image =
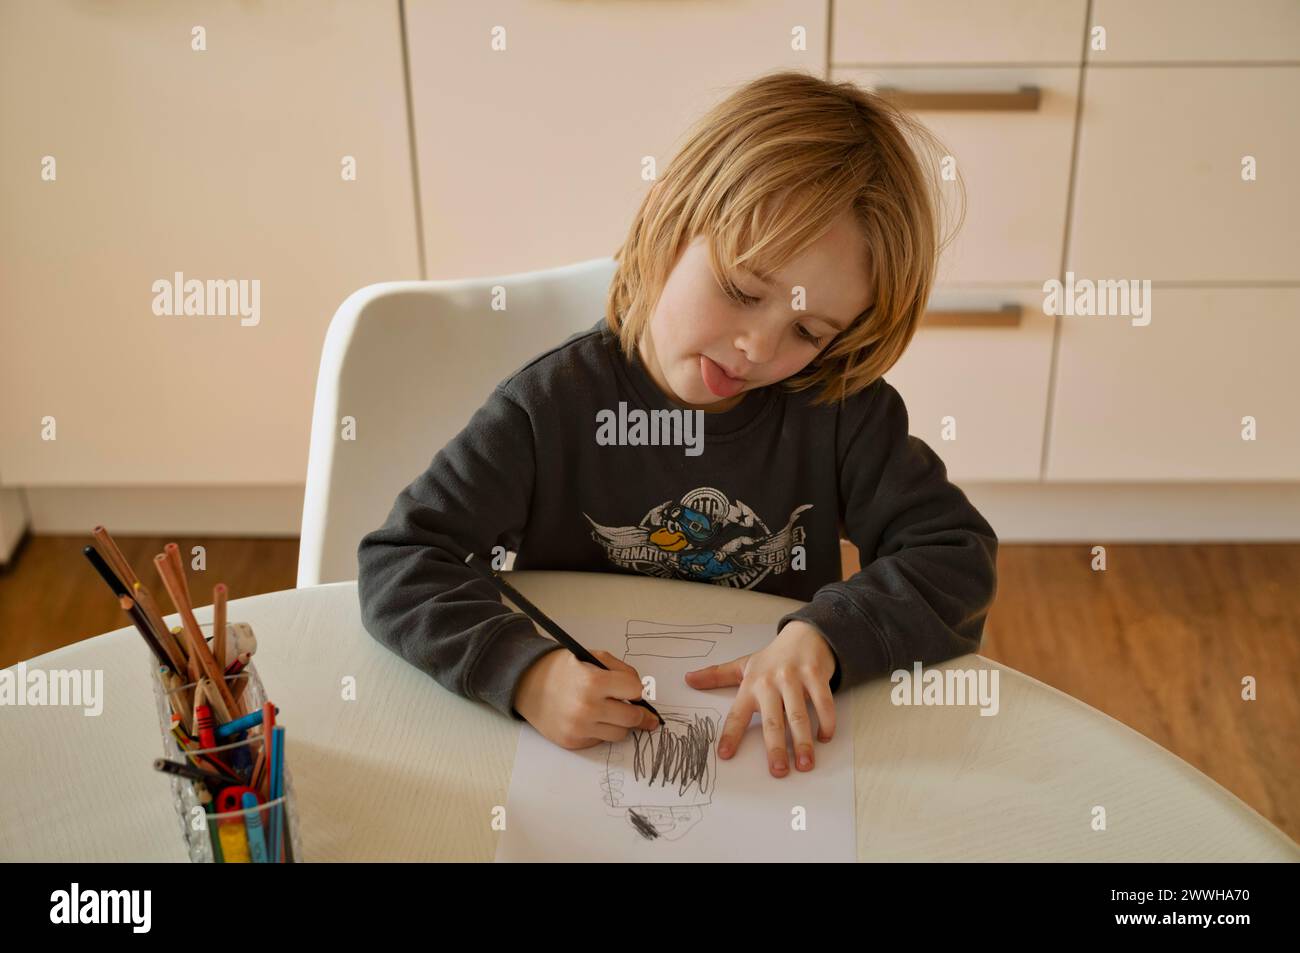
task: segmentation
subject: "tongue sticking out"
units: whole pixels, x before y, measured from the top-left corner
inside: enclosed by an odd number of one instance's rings
[[[721,398],[726,398],[736,395],[744,386],[744,382],[729,377],[713,361],[701,354],[700,363],[703,380],[712,393]]]

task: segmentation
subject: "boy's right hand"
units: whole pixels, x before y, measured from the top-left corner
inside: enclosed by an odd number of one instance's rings
[[[624,741],[631,729],[653,730],[659,726],[658,719],[645,708],[628,703],[642,698],[643,686],[635,669],[610,653],[598,650],[593,653],[610,671],[580,660],[568,650],[561,648],[544,654],[526,670],[517,687],[513,707],[543,736],[566,749],[586,748],[602,742]]]

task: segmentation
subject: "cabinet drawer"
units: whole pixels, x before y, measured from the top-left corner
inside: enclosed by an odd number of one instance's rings
[[[1014,290],[934,294],[930,311],[996,309],[1008,304],[1021,305],[1020,324],[1002,327],[977,327],[974,314],[968,326],[961,326],[961,315],[954,316],[958,326],[944,327],[922,325],[903,356],[885,376],[903,397],[909,412],[910,432],[930,445],[947,464],[951,479],[1039,480],[1041,469],[1041,450],[1046,413],[1054,319],[1043,314],[1041,291]],[[954,417],[956,439],[944,439],[945,417]]]
[[[1300,280],[1300,215],[1300,185],[1293,170],[1300,147],[1300,67],[1120,68],[1087,70],[1068,269],[1088,278],[1137,278],[1155,281],[1219,283]],[[1256,157],[1257,179],[1243,182],[1242,161],[1246,155]]]
[[[1300,344],[1300,289],[1183,289],[1154,287],[1150,322],[1136,327],[1125,317],[1062,317],[1046,478],[1053,480],[1294,480],[1300,477],[1300,378],[1294,371]],[[1256,419],[1257,440],[1242,440],[1242,417]]]
[[[836,0],[832,10],[832,63],[883,64],[938,63],[949,64],[978,63],[1078,63],[1081,59],[1085,13],[1085,0],[985,0],[975,5],[966,0]]]
[[[1089,64],[1133,62],[1227,62],[1296,60],[1300,55],[1300,4],[1295,0],[1109,0],[1093,0],[1091,24],[1106,27],[1106,51],[1093,51],[1090,44],[1087,54]]]
[[[966,216],[964,226],[941,260],[937,279],[940,284],[980,284],[994,286],[1021,283],[1038,285],[1059,272],[1065,224],[1079,70],[1072,68],[1023,68],[1015,69],[903,70],[836,70],[835,79],[848,79],[867,89],[890,87],[906,91],[983,92],[1013,91],[1028,86],[1039,88],[1039,101],[1035,109],[917,110],[915,116],[935,134],[955,159],[966,189]],[[956,181],[942,183],[949,220],[960,199]]]

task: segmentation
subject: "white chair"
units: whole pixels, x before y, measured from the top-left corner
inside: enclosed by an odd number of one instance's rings
[[[458,434],[497,384],[532,359],[576,332],[592,327],[604,313],[605,297],[617,263],[610,256],[552,269],[474,280],[385,282],[364,287],[345,299],[330,323],[322,352],[314,404],[297,577],[298,587],[356,579],[356,551],[362,536],[383,524],[398,493],[428,467],[437,451]],[[492,311],[493,289],[504,288],[508,307]],[[343,439],[345,418],[355,421],[355,439]]]

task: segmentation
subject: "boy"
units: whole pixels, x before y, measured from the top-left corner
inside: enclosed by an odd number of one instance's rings
[[[608,653],[596,652],[610,672],[579,661],[498,600],[494,589],[461,561],[468,550],[486,557],[497,544],[517,553],[514,568],[636,572],[775,593],[809,602],[777,622],[772,643],[758,653],[687,674],[694,689],[740,686],[719,738],[718,756],[729,758],[758,711],[772,776],[788,774],[787,721],[799,770],[813,769],[814,751],[807,701],[814,706],[823,742],[835,732],[833,693],[919,661],[926,665],[977,650],[996,586],[996,536],[925,443],[908,435],[907,409],[882,374],[900,357],[925,310],[941,245],[931,185],[905,134],[932,141],[924,129],[870,93],[794,71],[760,77],[709,111],[648,195],[618,255],[604,319],[534,359],[500,383],[466,427],[399,496],[386,522],[360,542],[358,583],[364,625],[372,635],[456,693],[485,701],[567,748],[585,747],[658,725],[651,713],[631,704],[643,691],[635,669]],[[647,440],[611,420],[632,410],[657,423],[698,424],[696,453],[679,440]],[[840,534],[856,543],[865,567],[840,581]]]

